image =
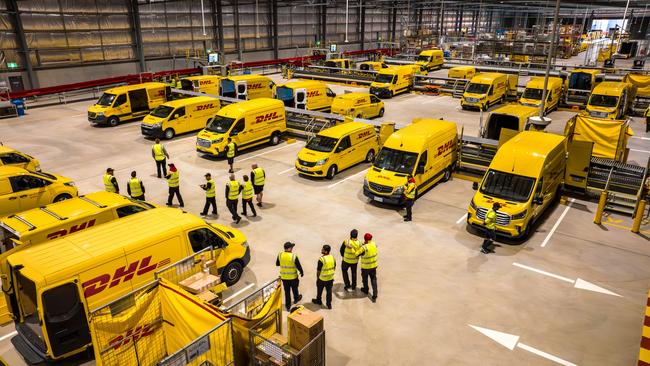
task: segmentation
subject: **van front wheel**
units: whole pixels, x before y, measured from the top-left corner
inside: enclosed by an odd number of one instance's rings
[[[381,108],[379,112],[377,117],[383,117],[384,115],[384,108]]]
[[[452,168],[450,167],[445,170],[442,180],[444,182],[446,182],[450,180],[452,175]]]
[[[164,135],[165,139],[170,140],[168,139],[172,139],[175,135],[175,131],[171,128],[167,128],[169,129],[165,130]]]
[[[375,155],[374,150],[369,150],[367,153],[365,160],[368,163],[372,163],[374,161],[375,157]]]
[[[232,262],[226,266],[222,272],[221,278],[222,277],[227,286],[232,286],[238,282],[243,272],[243,266],[238,262]]]
[[[119,121],[119,118],[116,116],[112,116],[108,119],[107,123],[110,127],[114,127],[118,125]]]
[[[56,196],[53,202],[60,202],[71,198],[73,197],[69,194],[61,194],[57,196]]]
[[[270,144],[273,146],[278,145],[280,141],[280,135],[278,132],[274,132],[271,136],[270,140]]]
[[[327,175],[327,179],[332,180],[337,173],[337,167],[336,165],[332,165],[328,170]]]

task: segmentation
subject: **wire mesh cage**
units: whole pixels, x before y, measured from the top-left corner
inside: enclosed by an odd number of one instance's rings
[[[265,336],[252,330],[250,331],[251,351],[251,362],[253,366],[325,366],[325,331],[321,332],[302,348],[298,350],[293,348],[286,344],[280,344],[269,336]]]
[[[214,328],[185,347],[160,361],[157,366],[199,365],[202,366],[229,366],[235,364],[234,355],[232,329],[232,320],[228,319]]]

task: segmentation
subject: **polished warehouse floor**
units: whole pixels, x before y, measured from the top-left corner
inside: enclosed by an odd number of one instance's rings
[[[322,244],[332,244],[338,261],[338,247],[353,227],[373,234],[379,247],[379,299],[374,305],[362,293],[346,294],[339,271],[336,276],[333,310],[324,310],[305,304],[325,316],[328,365],[630,365],[636,363],[650,274],[650,225],[644,225],[642,235],[630,233],[631,218],[610,216],[601,227],[592,223],[596,203],[578,200],[552,208],[527,242],[516,245],[502,243],[493,255],[479,253],[480,238],[467,231],[464,219],[473,192],[470,182],[456,179],[433,188],[414,204],[414,222],[405,223],[396,208],[368,203],[361,191],[366,164],[340,173],[333,181],[300,178],[292,168],[304,140],[245,152],[236,159],[236,176],[249,173],[251,163],[257,163],[267,171],[266,203],[255,218],[244,219],[236,226],[247,235],[254,256],[243,278],[233,291],[252,283],[262,284],[278,275],[274,260],[286,240],[297,242],[295,249],[306,271],[300,287],[307,303],[315,294],[316,263]],[[73,178],[82,194],[103,189],[101,176],[107,167],[113,167],[122,188],[131,170],[137,170],[145,185],[148,200],[162,205],[166,198],[166,182],[155,177],[155,167],[150,152],[152,142],[142,138],[138,122],[111,128],[91,127],[85,119],[88,102],[27,110],[28,116],[0,121],[0,141],[39,158],[43,169]],[[195,153],[195,134],[187,134],[165,142],[172,159],[181,171],[181,189],[188,211],[198,214],[203,207],[203,174],[211,172],[218,184],[219,223],[232,225],[221,194],[228,175],[226,161],[205,159]],[[387,100],[384,121],[393,121],[403,127],[414,117],[434,117],[457,122],[466,134],[477,135],[480,113],[461,110],[457,98],[411,94]],[[636,136],[630,140],[630,160],[644,165],[650,153],[650,135],[644,133],[639,117],[632,124]],[[11,325],[0,329],[0,353],[12,366],[25,364],[5,336],[14,331]],[[553,112],[550,131],[561,132],[572,112]],[[363,89],[333,85],[335,92]]]

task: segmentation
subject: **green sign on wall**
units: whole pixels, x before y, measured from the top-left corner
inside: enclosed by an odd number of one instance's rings
[[[18,66],[18,64],[14,62],[8,62],[7,65],[8,68],[17,68]]]

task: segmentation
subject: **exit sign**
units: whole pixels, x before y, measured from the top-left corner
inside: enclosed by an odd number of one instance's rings
[[[8,62],[7,65],[8,68],[17,68],[18,66],[18,64],[14,62]]]

